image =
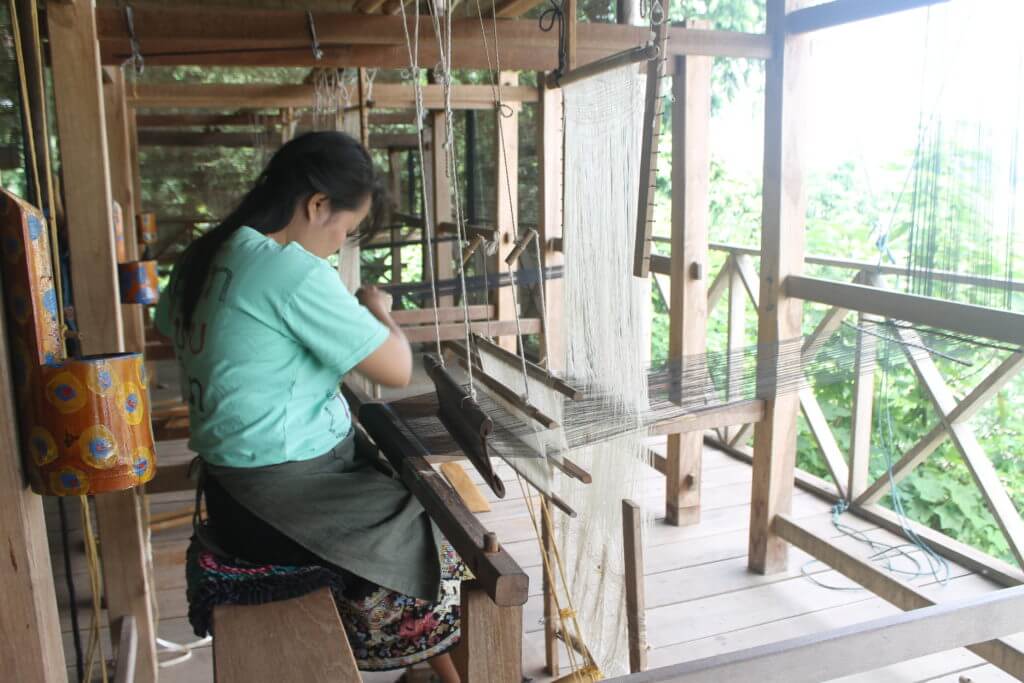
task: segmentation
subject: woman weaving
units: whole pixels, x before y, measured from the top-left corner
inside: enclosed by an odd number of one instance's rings
[[[331,569],[339,577],[338,606],[360,669],[381,670],[404,667],[426,659],[444,682],[459,680],[447,651],[458,641],[458,562],[416,499],[399,481],[381,470],[373,448],[354,437],[351,416],[338,388],[342,376],[355,369],[382,386],[402,387],[411,380],[412,358],[408,342],[389,314],[384,294],[369,286],[351,296],[326,258],[336,253],[370,215],[378,182],[368,152],[343,133],[321,132],[300,136],[279,149],[233,214],[190,245],[178,261],[156,315],[156,327],[174,342],[191,419],[190,448],[201,457],[209,520],[197,536],[215,539],[211,549],[245,562],[297,566],[317,565]]]

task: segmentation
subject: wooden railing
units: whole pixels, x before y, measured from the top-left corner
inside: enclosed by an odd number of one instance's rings
[[[852,509],[898,531],[906,523],[949,556],[1008,585],[1024,584],[1024,571],[968,547],[936,531],[899,518],[878,503],[890,489],[890,482],[899,483],[948,439],[964,461],[1019,565],[1024,566],[1024,524],[969,420],[1024,368],[1024,315],[885,290],[885,275],[905,275],[904,269],[835,258],[809,256],[805,262],[852,271],[854,276],[849,284],[801,276],[787,279],[787,294],[829,306],[813,332],[803,342],[802,353],[805,366],[851,314],[858,315],[850,446],[843,452],[811,387],[799,389],[799,406],[830,475],[830,482],[799,474],[797,483],[823,495],[850,503]],[[874,392],[875,337],[863,331],[861,323],[894,320],[937,327],[1008,342],[1018,347],[958,402],[916,331],[904,325],[892,328],[924,394],[929,398],[940,420],[877,479],[870,481],[869,468]],[[757,312],[760,282],[754,260],[758,250],[714,243],[710,248],[727,254],[708,291],[708,315],[724,301],[728,308],[726,335],[727,356],[746,345],[745,326],[748,300]],[[717,432],[709,439],[735,452],[750,454],[743,445],[755,426],[751,424]],[[935,279],[974,285],[1008,285],[1002,282],[955,273],[938,272]],[[667,257],[653,257],[652,271],[667,275]],[[1009,283],[1015,291],[1024,291],[1024,283]]]

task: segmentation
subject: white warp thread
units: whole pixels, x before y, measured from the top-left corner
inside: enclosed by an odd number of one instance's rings
[[[564,181],[564,307],[567,336],[567,369],[569,376],[589,378],[605,388],[610,410],[625,417],[642,415],[648,402],[644,347],[646,343],[643,319],[646,312],[644,281],[632,275],[639,182],[645,80],[630,66],[564,87],[565,172]],[[593,483],[586,487],[564,476],[556,476],[556,492],[580,514],[575,520],[559,515],[556,534],[585,641],[606,676],[629,673],[625,607],[621,499],[638,499],[646,456],[645,432],[639,427],[611,440],[571,452],[570,457],[593,476]]]

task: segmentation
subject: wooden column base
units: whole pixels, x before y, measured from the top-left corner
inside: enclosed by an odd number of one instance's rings
[[[472,581],[463,581],[461,589],[461,642],[452,652],[454,663],[462,681],[469,683],[486,681],[490,683],[522,683],[522,639],[523,635],[522,606],[499,607]]]
[[[689,432],[689,433],[669,435],[666,464],[666,523],[681,527],[700,523],[700,486],[703,440],[701,432]]]

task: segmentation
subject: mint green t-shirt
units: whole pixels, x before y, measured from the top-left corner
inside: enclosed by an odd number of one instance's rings
[[[328,451],[350,432],[351,416],[338,388],[341,378],[374,351],[389,337],[389,331],[346,289],[332,266],[294,242],[283,246],[250,227],[238,229],[217,254],[188,332],[182,329],[175,296],[175,272],[156,310],[156,328],[173,340],[181,373],[182,395],[190,406],[190,448],[212,464],[246,469],[314,458]]]

